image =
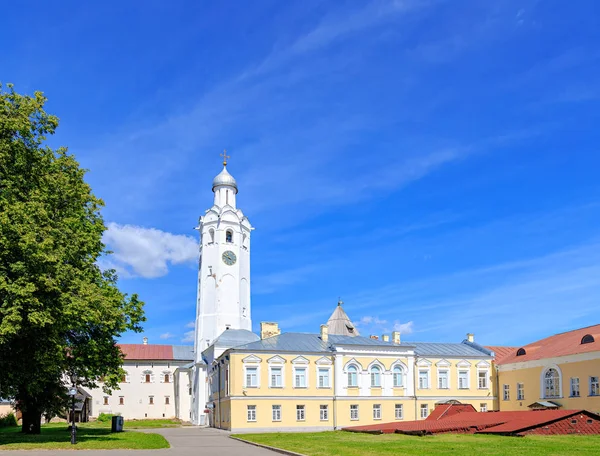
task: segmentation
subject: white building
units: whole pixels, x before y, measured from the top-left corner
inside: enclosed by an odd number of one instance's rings
[[[144,344],[121,344],[120,347],[125,356],[123,368],[126,372],[119,385],[119,389],[114,391],[109,395],[103,392],[101,387],[88,391],[91,396],[89,409],[90,417],[97,417],[101,413],[122,415],[127,419],[142,419],[177,418],[190,422],[190,396],[191,378],[183,372],[175,378],[175,371],[186,364],[191,366],[194,357],[192,346],[156,345],[149,345],[144,337]]]

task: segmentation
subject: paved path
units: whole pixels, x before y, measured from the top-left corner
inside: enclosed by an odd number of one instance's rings
[[[158,433],[163,435],[169,442],[172,448],[157,450],[86,450],[75,453],[71,450],[57,450],[25,451],[14,450],[0,451],[3,456],[13,455],[34,456],[74,456],[78,454],[82,455],[105,456],[276,456],[275,452],[230,439],[227,432],[211,428],[184,427],[180,428],[171,428],[144,430],[144,432]]]

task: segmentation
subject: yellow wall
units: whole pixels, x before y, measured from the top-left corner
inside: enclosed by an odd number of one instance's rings
[[[600,413],[600,396],[589,396],[589,376],[595,376],[600,377],[600,353],[597,359],[582,361],[573,361],[574,357],[566,357],[558,362],[550,361],[543,366],[539,365],[531,367],[525,367],[533,363],[518,363],[508,366],[501,366],[499,373],[499,395],[500,411],[528,410],[528,405],[541,400],[549,400],[561,404],[563,409],[585,409],[596,413]],[[558,365],[562,374],[562,398],[544,398],[541,389],[541,377],[546,368]],[[571,377],[578,377],[580,385],[580,397],[570,397],[570,381]],[[517,394],[517,383],[524,383],[524,400],[518,400]],[[509,385],[510,399],[506,402],[503,398],[503,384]]]

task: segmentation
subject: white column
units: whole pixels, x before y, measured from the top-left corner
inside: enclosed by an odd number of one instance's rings
[[[359,373],[359,395],[362,396],[369,396],[371,395],[370,388],[370,376],[368,371],[364,371]]]
[[[415,366],[415,362],[414,357],[409,357],[407,361],[408,361],[408,370],[406,378],[406,395],[411,396],[415,395],[414,372]]]
[[[337,396],[347,395],[347,388],[343,388],[346,384],[347,380],[344,376],[343,368],[344,360],[344,355],[340,353],[336,353],[334,356],[334,395]]]
[[[384,371],[383,370],[382,377],[382,395],[385,396],[392,396],[393,394],[393,379],[391,371],[390,372]]]

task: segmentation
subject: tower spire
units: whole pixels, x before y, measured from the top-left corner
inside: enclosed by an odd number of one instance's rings
[[[223,165],[226,166],[227,164],[227,160],[231,157],[227,155],[227,152],[224,148],[223,153],[220,154],[221,157],[223,157]]]

